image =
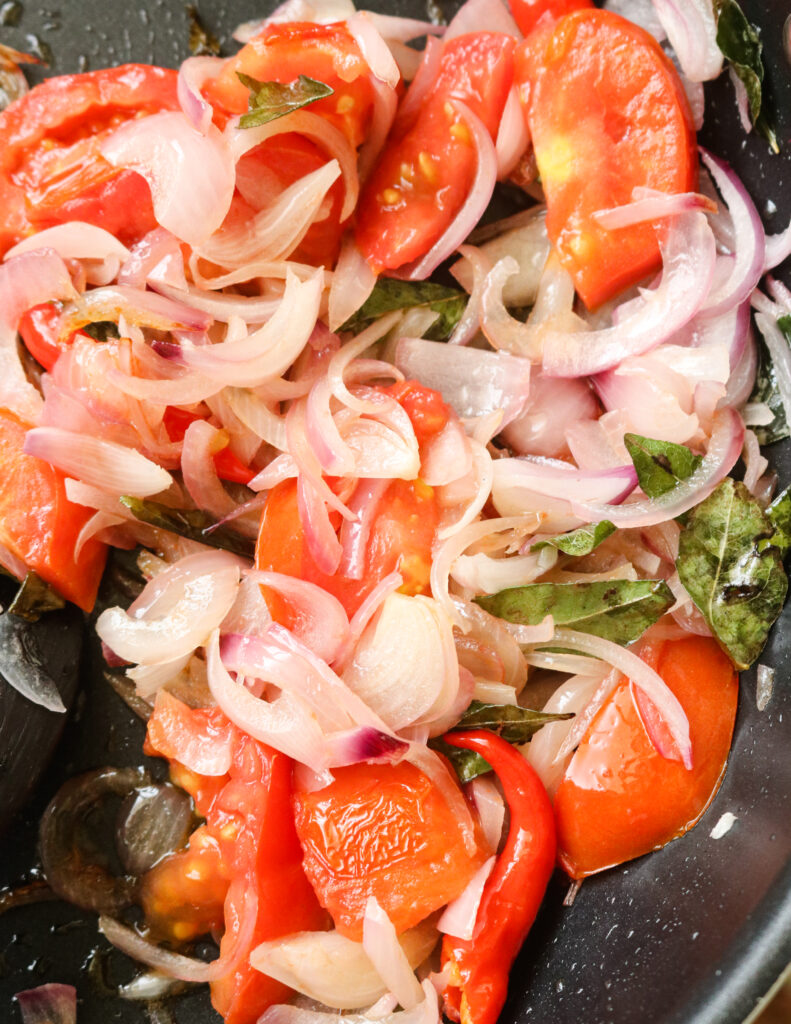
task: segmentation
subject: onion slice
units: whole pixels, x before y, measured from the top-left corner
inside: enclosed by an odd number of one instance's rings
[[[462,893],[448,905],[439,920],[438,927],[441,932],[470,942],[473,938],[478,910],[486,883],[496,863],[496,857],[492,856],[486,860],[476,872]]]
[[[363,920],[363,949],[389,990],[405,1010],[414,1009],[423,999],[423,991],[398,940],[395,928],[388,916],[374,896],[369,896],[365,908]]]

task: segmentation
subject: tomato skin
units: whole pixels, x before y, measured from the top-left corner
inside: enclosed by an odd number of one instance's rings
[[[176,71],[143,65],[125,65],[115,68],[47,79],[0,113],[0,131],[4,144],[0,153],[0,254],[35,230],[78,218],[108,229],[126,243],[134,241],[156,225],[149,190],[144,180],[132,171],[117,171],[100,158],[99,147],[104,135],[128,119],[160,111],[178,109]]]
[[[438,78],[414,125],[400,138],[395,138],[385,149],[364,188],[358,203],[356,238],[361,251],[375,271],[394,270],[423,256],[446,230],[469,194],[478,160],[467,126],[449,101],[453,99],[461,100],[480,118],[494,138],[513,79],[513,38],[497,33],[483,32],[456,37],[444,46]]]
[[[738,692],[737,677],[732,665],[713,639],[697,637],[663,643],[643,652],[644,659],[654,667],[681,702],[689,720],[693,751],[693,770],[687,771],[679,761],[663,758],[652,745],[633,700],[629,680],[622,681],[600,711],[572,759],[558,789],[554,803],[557,824],[560,863],[573,878],[581,878],[652,851],[689,830],[697,822],[715,794],[724,771],[734,726]]]
[[[334,770],[335,781],[318,792],[294,791],[295,826],[304,851],[304,868],[320,900],[332,916],[338,931],[360,941],[366,900],[374,895],[400,934],[461,893],[487,854],[480,843],[472,855],[466,851],[460,826],[442,794],[426,775],[405,760],[398,764],[359,764]]]
[[[391,385],[383,390],[397,400],[407,413],[412,423],[419,445],[423,444],[442,431],[451,417],[451,410],[442,398],[440,393],[410,380]]]
[[[224,480],[247,485],[256,474],[254,470],[247,466],[227,446],[214,454],[214,463],[219,477]],[[174,406],[168,406],[163,417],[165,429],[171,441],[178,441],[183,439],[187,429],[191,423],[202,418],[198,414],[187,411]]]
[[[547,203],[547,231],[585,304],[592,309],[660,267],[659,245],[653,224],[640,224],[613,231],[602,228],[592,216],[597,210],[630,203],[634,186],[647,186],[669,194],[697,188],[696,139],[689,105],[677,72],[653,37],[627,20],[604,10],[586,9],[568,15],[550,27],[540,26],[517,50],[516,70]]]
[[[589,0],[509,0],[512,15],[522,33],[526,36],[530,34],[544,15],[556,20],[576,10],[592,8],[593,4]]]
[[[87,612],[92,611],[106,559],[107,546],[92,538],[84,544],[78,560],[74,556],[75,544],[84,525],[94,515],[94,510],[73,504],[66,498],[64,474],[41,459],[24,454],[23,447],[28,426],[9,410],[0,410],[0,542],[51,585],[65,598]]]

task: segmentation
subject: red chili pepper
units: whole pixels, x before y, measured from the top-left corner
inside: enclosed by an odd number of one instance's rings
[[[447,733],[443,738],[448,744],[477,752],[492,766],[502,784],[510,813],[510,825],[506,843],[484,888],[472,941],[444,936],[441,961],[450,967],[450,979],[444,995],[445,1011],[450,1018],[463,1024],[495,1024],[506,998],[509,970],[536,916],[555,863],[556,851],[555,821],[551,803],[543,785],[531,766],[515,748],[493,733],[482,731]]]
[[[256,474],[254,470],[247,466],[233,453],[229,447],[225,447],[214,455],[214,463],[219,477],[227,481],[247,485]],[[174,406],[168,406],[165,412],[163,421],[167,433],[171,441],[179,441],[183,439],[187,429],[191,423],[201,418],[198,414],[187,411]]]

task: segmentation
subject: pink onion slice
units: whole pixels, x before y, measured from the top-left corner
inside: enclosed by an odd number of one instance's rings
[[[765,254],[764,273],[773,269],[786,260],[791,253],[791,221],[788,226],[780,233],[766,237],[765,246]]]
[[[426,44],[419,67],[402,101],[398,107],[393,127],[395,132],[399,137],[406,133],[413,125],[438,75],[442,53],[442,44],[434,38],[428,38]]]
[[[446,31],[446,26],[427,21],[379,13],[371,11],[363,11],[385,40],[406,43],[423,37],[442,36]]]
[[[160,493],[171,485],[172,479],[169,473],[138,452],[115,443],[51,427],[39,427],[28,432],[23,451],[49,462],[64,472],[112,493],[144,497]]]
[[[19,1006],[22,1017],[22,1024],[77,1024],[77,994],[74,986],[55,983],[50,983],[34,988],[18,992],[13,996]]]
[[[376,20],[367,11],[359,11],[346,20],[346,27],[354,38],[374,77],[385,83],[393,90],[398,84],[401,76],[397,65],[381,34]]]
[[[717,411],[713,421],[713,429],[707,453],[693,474],[687,480],[679,482],[672,490],[659,497],[620,505],[583,503],[573,505],[574,511],[592,523],[608,519],[620,528],[644,527],[658,524],[679,516],[706,498],[734,466],[742,450],[744,435],[744,424],[738,412],[731,408],[724,408]]]
[[[351,619],[348,639],[336,656],[334,667],[338,674],[342,673],[357,642],[368,624],[380,608],[386,597],[402,586],[404,578],[397,572],[392,572],[377,583],[365,598]]]
[[[469,129],[477,155],[476,174],[469,193],[461,208],[444,233],[421,259],[399,271],[399,275],[412,280],[424,280],[462,244],[483,214],[491,199],[497,179],[497,158],[494,145],[488,131],[479,118],[461,100],[449,99],[450,103]]]
[[[210,513],[215,519],[221,519],[236,510],[237,504],[230,496],[219,479],[214,461],[214,455],[221,450],[221,432],[205,420],[199,419],[189,424],[185,433],[181,461],[184,485],[198,508]]]
[[[652,189],[638,187],[633,190],[632,202],[622,206],[596,211],[593,216],[600,226],[608,230],[614,230],[635,224],[661,219],[692,211],[716,212],[717,206],[711,198],[697,193],[662,193]]]
[[[443,37],[445,42],[457,36],[483,31],[503,33],[521,39],[522,35],[510,12],[500,0],[466,0],[452,19]]]
[[[727,164],[701,148],[701,158],[711,174],[726,203],[733,223],[735,236],[735,258],[728,277],[708,295],[702,309],[708,316],[718,315],[741,303],[750,296],[763,274],[766,255],[765,233],[762,222],[753,202],[740,180]]]
[[[395,363],[406,377],[419,380],[422,384],[439,391],[461,418],[483,416],[499,410],[503,411],[503,425],[510,423],[520,415],[528,398],[530,383],[531,365],[529,361],[504,352],[490,352],[475,348],[448,348],[445,344],[418,339],[402,338],[397,345]]]
[[[212,121],[212,107],[204,98],[201,91],[206,81],[217,76],[225,61],[221,58],[209,56],[197,56],[188,58],[182,62],[179,68],[177,83],[177,94],[180,107],[192,126],[203,135],[207,134]]]
[[[306,110],[298,110],[261,126],[247,129],[238,129],[238,120],[229,121],[225,133],[236,161],[244,154],[268,139],[280,134],[292,132],[309,137],[314,140],[327,151],[330,157],[338,161],[345,186],[345,195],[340,220],[346,220],[355,208],[359,191],[359,184],[356,155],[343,133],[321,117]]]
[[[63,259],[105,260],[109,257],[116,257],[122,260],[129,256],[129,250],[109,232],[97,226],[81,221],[70,221],[41,231],[24,239],[8,250],[4,257],[6,261],[24,252],[28,252],[47,248],[55,251]]]
[[[439,920],[437,925],[440,931],[454,937],[469,941],[473,938],[477,916],[485,885],[496,863],[496,857],[492,856],[486,860],[476,872],[462,893],[448,905]]]
[[[382,479],[360,480],[347,507],[356,517],[352,520],[346,520],[342,523],[340,535],[341,549],[341,557],[338,570],[343,577],[360,581],[364,578],[370,531],[378,512],[379,502],[390,484],[390,480]],[[329,663],[334,659],[326,658]]]
[[[524,457],[494,460],[494,490],[500,493],[513,489],[523,488],[535,493],[576,503],[604,501],[620,505],[637,486],[637,475],[633,465],[623,466],[598,471],[578,470],[566,463],[554,460]]]
[[[365,302],[372,292],[377,280],[377,275],[373,272],[357,246],[353,234],[347,234],[344,238],[337,264],[334,271],[329,294],[329,327],[331,331],[337,331]]]
[[[608,663],[628,677],[637,688],[650,700],[669,731],[685,767],[690,771],[693,765],[693,753],[688,720],[683,708],[673,692],[655,671],[633,652],[600,637],[564,628],[557,628],[552,644],[590,655]]]
[[[519,96],[517,86],[513,85],[508,95],[501,118],[495,142],[495,148],[497,159],[498,181],[504,181],[516,167],[527,148],[529,141],[527,122]]]
[[[700,82],[713,80],[719,76],[723,65],[723,57],[716,40],[716,21],[712,7],[708,0],[653,0],[655,11],[675,51],[684,74],[693,81]]]
[[[220,227],[230,207],[235,181],[234,161],[223,135],[210,124],[205,135],[196,130],[181,112],[162,112],[127,122],[115,130],[102,145],[102,155],[113,166],[133,169],[143,176],[151,188],[155,215],[160,225],[191,245],[199,245]],[[195,175],[195,168],[200,168],[201,174]]]
[[[118,322],[122,316],[128,325],[144,327],[167,331],[180,330],[203,332],[211,325],[211,316],[182,302],[184,295],[173,288],[173,297],[122,285],[113,285],[92,290],[84,294],[74,306],[64,307],[59,327],[60,336],[65,337],[86,324],[105,320]],[[165,292],[165,286],[161,286],[156,290]]]
[[[363,919],[363,949],[374,966],[388,989],[395,996],[402,1007],[408,1011],[413,1009],[423,1001],[424,993],[399,942],[395,928],[387,915],[374,896],[370,896],[366,904]]]
[[[704,215],[700,213],[688,213],[680,216],[671,229],[663,248],[664,270],[658,287],[629,304],[629,312],[612,327],[568,334],[546,327],[542,330],[544,371],[548,376],[571,377],[592,375],[615,366],[628,355],[638,355],[662,343],[687,324],[703,303],[711,285],[716,255],[714,237]]]

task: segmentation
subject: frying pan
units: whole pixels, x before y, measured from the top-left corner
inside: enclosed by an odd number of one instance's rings
[[[724,783],[704,818],[691,833],[654,854],[586,881],[571,908],[561,905],[567,883],[558,877],[551,885],[541,914],[513,970],[509,998],[502,1015],[502,1024],[741,1024],[754,1010],[791,958],[791,667],[789,605],[775,627],[761,661],[776,668],[776,689],[766,710],[757,710],[755,672],[742,674],[740,705],[730,763]],[[65,73],[135,60],[174,66],[188,54],[188,18],[182,0],[39,0],[22,4],[0,4],[0,22],[19,16],[17,24],[0,27],[0,40],[21,49],[49,48],[54,58],[49,73]],[[16,909],[0,917],[0,1021],[14,1021],[13,992],[49,980],[76,984],[80,999],[79,1024],[132,1024],[146,1020],[143,1007],[108,998],[99,981],[103,946],[92,918],[64,904],[50,903]],[[140,764],[143,729],[101,678],[101,657],[93,642],[82,664],[84,690],[50,767],[29,802],[0,839],[0,884],[10,885],[31,876],[38,816],[62,780],[75,772],[106,764]],[[772,232],[783,228],[791,216],[791,83],[782,41],[787,4],[742,1],[747,16],[761,27],[783,154],[774,157],[760,138],[746,137],[739,125],[731,87],[726,77],[707,88],[708,108],[703,143],[729,160],[742,176]],[[217,34],[226,53],[234,51],[230,34],[236,24],[262,14],[264,7],[249,0],[203,0],[203,23]],[[181,1024],[215,1024],[219,1021],[202,992],[174,1004],[174,1015]],[[370,0],[371,8],[425,18],[424,0]],[[791,477],[791,445],[784,443],[771,449],[772,464],[786,483]],[[726,811],[736,816],[735,823],[723,838],[712,838],[712,829]]]

